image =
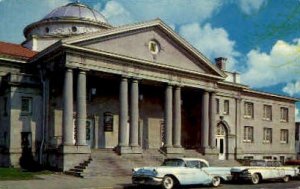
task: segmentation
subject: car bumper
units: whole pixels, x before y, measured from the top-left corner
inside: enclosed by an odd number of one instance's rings
[[[246,180],[247,181],[251,179],[251,174],[246,174],[236,173],[232,173],[232,175],[230,176],[232,176],[231,180],[233,181]]]
[[[139,176],[137,177],[132,177],[132,183],[135,184],[153,185],[161,185],[163,178],[153,177],[143,176]]]

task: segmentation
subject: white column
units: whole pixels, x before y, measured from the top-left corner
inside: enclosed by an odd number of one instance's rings
[[[174,145],[174,147],[181,147],[181,88],[178,86],[175,87],[174,98],[174,129],[173,133],[174,141],[173,139]]]
[[[215,120],[216,114],[216,103],[215,92],[213,92],[211,93],[210,102],[210,144],[211,148],[215,148],[215,138],[217,137],[215,137],[216,119]]]
[[[127,135],[128,119],[128,79],[123,77],[121,80],[120,85],[120,97],[119,95],[120,101],[120,105],[119,120],[119,146],[121,147],[128,146],[129,141],[126,139],[128,139]]]
[[[164,120],[165,124],[165,142],[164,147],[172,147],[172,120],[173,122],[172,115],[172,96],[172,86],[170,85],[168,85],[165,90],[165,116]]]
[[[208,147],[209,137],[209,93],[206,91],[204,91],[202,98],[202,115],[201,124],[202,130],[201,134],[202,142],[202,146],[203,148],[207,148]]]
[[[135,147],[139,146],[138,143],[138,135],[139,129],[138,131],[139,113],[139,108],[138,99],[139,91],[138,80],[134,79],[131,83],[131,95],[130,118],[130,146]]]
[[[63,144],[66,145],[73,145],[73,70],[69,68],[67,68],[65,72],[64,84],[63,97]]]
[[[77,130],[77,142],[76,140],[77,145],[86,145],[86,72],[80,70],[78,74],[77,85]]]

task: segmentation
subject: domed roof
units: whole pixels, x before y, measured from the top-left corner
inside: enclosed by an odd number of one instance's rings
[[[104,16],[97,11],[83,4],[76,2],[74,3],[70,3],[66,5],[59,7],[55,9],[43,18],[42,20],[54,20],[67,18],[68,19],[72,19],[70,18],[85,20],[96,22],[100,22],[108,24],[108,23]]]

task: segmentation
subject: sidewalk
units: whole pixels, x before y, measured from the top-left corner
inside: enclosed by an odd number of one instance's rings
[[[61,173],[56,174],[44,175],[37,176],[41,179],[32,180],[10,181],[0,181],[0,189],[112,189],[125,188],[131,184],[131,179],[129,176],[123,177],[104,177],[92,178],[84,179],[71,176],[65,175]]]

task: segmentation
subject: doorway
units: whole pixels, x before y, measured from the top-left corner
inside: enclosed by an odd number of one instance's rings
[[[93,147],[94,135],[94,127],[93,120],[91,119],[87,119],[86,122],[86,141],[87,145],[91,148]]]
[[[227,149],[227,148],[226,129],[223,124],[219,124],[218,126],[217,124],[216,133],[216,146],[219,154],[218,156],[219,160],[224,160],[226,159]]]

